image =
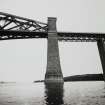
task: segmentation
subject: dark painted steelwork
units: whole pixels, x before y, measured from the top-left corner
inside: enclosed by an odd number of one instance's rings
[[[16,39],[20,39],[37,38],[48,38],[48,24],[37,21],[30,19],[25,18],[13,15],[1,12],[0,13],[0,40]],[[81,33],[65,32],[57,32],[58,36],[58,40],[63,41],[67,41],[84,42],[93,42],[98,40],[102,38],[105,39],[105,34],[103,33]]]
[[[103,71],[103,76],[105,81],[105,44],[103,40],[101,39],[102,40],[98,40],[97,43],[98,48],[101,62]]]
[[[34,20],[21,17],[10,14],[5,13],[1,12],[0,13],[0,30],[20,30],[29,31],[42,32],[46,32],[47,30],[47,24],[37,21]]]
[[[19,30],[15,31],[4,30],[0,30],[0,40],[4,40],[17,39],[23,39],[36,38],[47,38],[47,36],[48,36],[46,32],[36,32],[22,31],[17,31]]]
[[[103,38],[104,40],[105,38],[105,33],[83,33],[69,32],[58,32],[59,40],[64,41],[72,41],[79,42],[77,41],[81,42],[85,42],[83,41],[88,42],[93,42]]]
[[[57,33],[58,35],[58,40],[61,41],[68,41],[83,42],[92,42],[96,41],[100,39],[104,39],[103,40],[105,39],[105,34],[103,33],[65,33],[59,32]],[[24,39],[29,38],[48,38],[48,32],[37,32],[31,31],[17,30],[0,30],[0,40],[15,39],[19,39],[23,38],[21,39],[26,38]]]

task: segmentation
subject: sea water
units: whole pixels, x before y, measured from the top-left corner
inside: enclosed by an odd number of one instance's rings
[[[0,105],[105,105],[105,82],[101,81],[93,81],[91,82],[66,82],[63,84],[62,85],[56,84],[45,85],[44,83],[1,83],[0,86]]]

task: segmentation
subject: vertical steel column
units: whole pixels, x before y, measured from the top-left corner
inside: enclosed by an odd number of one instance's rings
[[[60,64],[59,50],[58,45],[57,31],[56,28],[56,18],[53,18],[49,17],[48,20],[48,42],[47,57],[47,67],[45,77],[45,83],[49,83],[56,82],[63,83],[63,77]]]
[[[101,61],[103,72],[104,82],[105,80],[105,49],[104,40],[103,39],[99,39],[97,42],[97,44],[98,48]]]

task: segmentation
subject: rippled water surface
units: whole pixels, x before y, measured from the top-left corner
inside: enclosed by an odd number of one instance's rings
[[[44,83],[14,83],[0,84],[0,105],[105,105],[105,82],[101,82],[103,81],[99,82],[67,82],[63,84],[52,84],[44,85]]]

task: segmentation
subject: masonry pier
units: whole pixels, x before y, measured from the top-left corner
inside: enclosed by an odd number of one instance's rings
[[[63,83],[64,82],[63,77],[62,71],[61,70],[60,59],[59,55],[58,40],[57,36],[56,23],[56,18],[53,18],[49,17],[48,20],[48,42],[47,46],[48,44],[47,49],[47,67],[45,77],[45,83],[57,83],[55,82],[59,83]]]
[[[105,47],[104,40],[103,39],[99,39],[97,42],[97,44],[99,52],[101,62],[103,71],[104,82],[105,80]]]

